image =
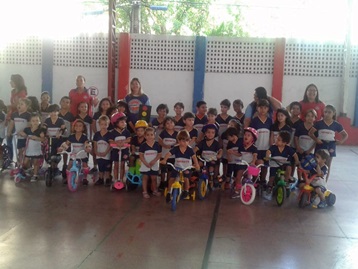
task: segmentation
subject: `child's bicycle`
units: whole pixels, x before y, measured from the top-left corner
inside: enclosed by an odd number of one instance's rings
[[[84,155],[87,156],[87,153],[83,150],[78,151],[80,152],[75,153],[64,151],[59,154],[66,154],[71,157],[69,159],[73,158],[73,163],[71,169],[66,171],[67,175],[67,184],[69,191],[73,192],[77,191],[78,187],[82,181],[89,173],[89,168],[83,168],[81,159],[84,158]]]
[[[5,138],[3,142],[1,149],[2,147],[2,154],[3,162],[1,167],[0,168],[0,173],[1,173],[5,170],[9,168],[11,164],[16,163],[9,157],[11,156],[10,152],[11,148],[7,145],[6,140]]]
[[[170,193],[171,199],[171,211],[175,211],[177,207],[177,203],[180,201],[183,190],[184,178],[184,172],[193,168],[195,168],[193,166],[185,167],[187,168],[183,169],[176,167],[172,164],[168,162],[167,164],[173,167],[173,169],[177,171],[179,174],[172,185],[169,191],[168,192],[168,188],[165,188],[164,195],[165,198],[169,192]],[[184,199],[188,199],[192,198],[194,201],[195,199],[195,192],[192,192],[192,194],[190,194]]]
[[[248,205],[253,204],[251,203],[255,200],[256,194],[256,190],[259,189],[259,193],[263,191],[260,189],[264,187],[262,185],[258,183],[259,179],[260,169],[261,166],[264,166],[264,164],[260,164],[256,166],[253,166],[248,163],[244,160],[240,160],[242,162],[237,164],[243,165],[242,164],[247,166],[247,168],[244,172],[241,186],[236,186],[237,189],[240,189],[240,198],[243,204]],[[256,177],[255,181],[253,178]]]
[[[272,158],[269,158],[269,160],[274,162],[279,166],[276,172],[274,182],[274,186],[272,192],[278,206],[282,206],[286,198],[290,196],[292,190],[296,187],[297,181],[296,179],[294,182],[287,182],[286,184],[285,177],[285,166],[290,165],[290,163],[288,162],[281,162],[276,159]]]
[[[198,160],[199,160],[204,163],[203,164],[202,169],[201,167],[200,175],[197,182],[197,190],[198,198],[201,200],[205,199],[206,196],[208,192],[209,182],[210,175],[209,174],[207,164],[208,161],[198,156]]]
[[[305,185],[304,186],[300,191],[298,197],[298,204],[300,208],[303,208],[310,205],[315,208],[317,208],[317,206],[313,204],[317,196],[315,189],[311,184],[313,180],[317,177],[317,174],[312,174],[314,175],[309,176],[307,170],[306,170],[299,168],[298,170],[301,172],[303,177],[305,181]],[[324,187],[322,187],[323,192],[328,206],[332,206],[335,204],[336,200],[336,195],[332,192]]]
[[[118,180],[110,185],[110,191],[116,190],[120,190],[124,188],[125,186],[125,185],[120,178],[121,170],[121,166],[122,152],[122,148],[118,147],[116,143],[114,143],[109,146],[114,149],[118,149],[119,155],[119,163],[118,174],[117,176]],[[129,144],[125,144],[124,146],[125,148],[130,146]]]
[[[132,191],[136,189],[137,187],[141,187],[142,185],[142,176],[139,170],[141,165],[141,162],[139,158],[135,160],[135,166],[133,167],[129,167],[129,168],[126,174],[126,180],[125,185],[126,191]]]
[[[54,155],[53,156],[51,152],[52,146],[52,137],[48,137],[48,141],[47,143],[45,156],[45,160],[48,165],[48,166],[44,173],[44,177],[45,183],[47,187],[51,187],[54,179],[57,174],[59,174],[59,172],[58,165],[61,160],[61,156],[58,154]]]

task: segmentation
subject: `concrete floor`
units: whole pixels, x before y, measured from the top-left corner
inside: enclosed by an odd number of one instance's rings
[[[45,187],[43,180],[36,183],[25,182],[15,185],[6,171],[0,177],[0,268],[102,268],[194,268],[263,268],[267,269],[290,268],[358,268],[358,147],[338,147],[338,156],[334,160],[329,186],[337,195],[336,206],[322,210],[306,208],[299,210],[294,194],[282,208],[278,208],[275,203],[258,198],[251,206],[244,206],[240,200],[231,200],[227,192],[214,192],[204,201],[181,201],[176,212],[171,212],[163,197],[153,197],[147,200],[142,199],[140,190],[131,193],[121,192],[110,192],[108,188],[91,186],[81,188],[77,193],[71,193],[59,181],[50,188]]]

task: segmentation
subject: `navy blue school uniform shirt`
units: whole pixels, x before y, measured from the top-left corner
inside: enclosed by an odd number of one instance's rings
[[[140,143],[138,136],[136,134],[135,136],[131,138],[131,142],[130,144],[135,147],[135,152],[133,153],[137,156],[139,156],[139,151],[141,144],[142,144],[147,141],[146,140],[144,137],[143,139]]]
[[[201,118],[198,117],[198,115],[195,115],[194,121],[194,125],[193,127],[197,129],[200,134],[201,130],[206,123],[207,125],[208,120],[206,115],[205,115]]]
[[[309,131],[312,127],[308,129],[305,126],[304,122],[302,121],[297,127],[296,125],[295,135],[298,139],[298,143],[301,148],[305,151],[306,151],[312,147],[315,143],[315,142],[309,135]]]
[[[166,145],[171,146],[171,149],[177,142],[176,140],[177,134],[176,130],[175,132],[174,130],[173,134],[169,134],[166,130],[163,130],[159,136],[162,140],[163,144]],[[170,151],[170,149],[162,147],[162,157],[164,158],[166,154]],[[173,158],[173,156],[169,157],[172,158]]]
[[[273,133],[273,144],[275,144],[278,136],[281,131],[286,131],[290,133],[291,135],[292,133],[292,129],[289,125],[285,124],[281,129],[277,126],[279,125],[273,124],[271,128],[271,130]]]
[[[158,118],[154,118],[151,123],[152,126],[155,130],[155,140],[158,141],[159,136],[161,132],[162,132],[164,128],[163,124],[164,118],[163,121],[159,122]]]
[[[190,166],[192,166],[192,158],[195,154],[193,149],[189,146],[186,148],[184,152],[181,151],[179,146],[174,146],[170,151],[170,152],[174,157],[175,159],[174,166],[179,168],[184,169]]]
[[[116,130],[118,129],[114,129],[110,131],[111,136],[111,140],[115,141],[124,141],[130,137],[131,137],[131,135],[128,129],[124,129],[121,131]],[[116,161],[117,161],[119,154],[119,149],[113,148],[112,149],[112,159]],[[123,158],[123,156],[129,156],[129,148],[127,147],[123,147],[121,150],[122,160]]]
[[[229,121],[232,119],[232,116],[228,115],[229,116],[225,119],[224,120],[220,114],[218,115],[217,115],[216,119],[216,123],[220,124],[219,125],[219,136],[221,136],[223,132],[227,129]]]
[[[258,117],[256,117],[251,120],[250,127],[251,127],[257,130],[258,134],[258,138],[255,144],[256,145],[258,150],[265,150],[269,149],[270,145],[270,133],[271,127],[273,123],[271,118],[267,117],[265,121],[263,121]]]
[[[110,146],[111,133],[108,131],[103,135],[102,136],[100,131],[97,131],[94,135],[93,140],[97,145],[97,152],[99,153],[103,153],[107,150],[108,146],[109,144]],[[110,155],[111,151],[109,151],[107,155],[103,157],[96,156],[97,160],[98,159],[110,160]]]
[[[239,140],[238,147],[238,152],[242,154],[241,159],[245,161],[250,164],[253,160],[253,155],[256,154],[257,154],[257,147],[253,144],[247,147],[244,146],[244,141],[241,137]]]
[[[280,151],[277,145],[272,145],[269,149],[271,153],[271,158],[272,158],[282,163],[291,162],[293,157],[296,153],[294,149],[291,147],[287,145],[286,144],[282,151]],[[271,166],[269,167],[279,167],[279,165],[274,161],[270,161],[269,165]]]
[[[238,115],[236,115],[231,118],[237,120],[243,125],[244,125],[245,115],[244,113],[240,118],[238,117],[236,116]]]
[[[86,133],[89,138],[91,137],[91,126],[93,122],[93,118],[91,117],[87,114],[83,119],[79,114],[76,118],[76,119],[80,119],[84,121],[86,128]]]
[[[198,149],[198,154],[201,155],[202,158],[206,160],[217,160],[217,157],[216,157],[218,153],[221,148],[219,142],[215,140],[214,139],[211,145],[208,145],[207,140],[203,140],[199,142],[200,143],[196,146]]]
[[[158,142],[155,141],[153,145],[151,146],[146,143],[148,142],[145,142],[140,145],[139,152],[143,154],[143,156],[147,163],[149,163],[153,160],[159,155],[157,154],[161,154],[162,149]],[[140,172],[149,172],[150,170],[157,171],[159,170],[159,160],[150,168],[149,168],[142,163],[141,162]]]
[[[76,138],[76,134],[72,134],[68,137],[67,142],[68,140],[71,144],[71,147],[72,151],[71,158],[73,159],[78,152],[82,150],[85,150],[85,143],[88,142],[88,137],[84,134],[82,134],[79,138],[79,139]],[[76,157],[82,159],[88,158],[88,154],[85,152],[81,153],[83,154],[78,154],[81,155]]]
[[[60,131],[65,124],[64,120],[62,118],[58,117],[55,122],[52,122],[51,117],[50,117],[46,119],[44,125],[47,129],[47,135],[52,138],[51,154],[53,155],[57,154],[57,148],[60,147],[61,144],[63,140],[61,139],[63,138],[56,138],[56,136]]]
[[[228,141],[227,144],[227,150],[231,149],[237,152],[239,152],[239,147],[240,141],[243,139],[238,139],[235,143],[231,141]],[[239,163],[241,161],[241,157],[230,154],[228,154],[228,163],[233,164]]]
[[[13,114],[12,112],[11,118],[14,122],[14,126],[16,133],[17,133],[24,130],[29,124],[31,118],[31,114],[28,112],[26,112],[19,114],[19,112],[14,112]],[[22,140],[27,139],[18,135],[18,140]]]
[[[69,137],[69,136],[71,133],[71,126],[75,119],[75,118],[72,113],[68,111],[66,114],[61,114],[61,112],[60,111],[58,115],[60,119],[61,118],[62,118],[65,124],[66,128],[66,130],[62,136],[65,137]]]
[[[344,129],[342,125],[336,121],[334,121],[329,125],[328,126],[324,120],[320,120],[314,124],[314,128],[316,129],[318,134],[317,138],[325,142],[322,144],[316,144],[315,151],[319,150],[320,149],[327,149],[329,152],[331,157],[335,157],[336,156],[336,152],[335,133],[339,133],[343,131]]]
[[[184,129],[185,124],[184,123],[183,117],[182,117],[177,121],[176,122],[174,127],[175,131],[179,132],[180,130]]]

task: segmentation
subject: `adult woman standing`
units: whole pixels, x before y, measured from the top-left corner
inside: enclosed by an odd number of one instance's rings
[[[128,118],[129,130],[134,133],[135,128],[135,124],[138,119],[139,109],[140,105],[150,105],[150,102],[148,96],[142,92],[141,85],[141,84],[138,78],[133,78],[130,83],[130,92],[125,98],[126,103],[128,104],[129,112]]]
[[[98,101],[97,97],[92,97],[89,93],[88,89],[85,86],[85,77],[79,74],[76,78],[76,86],[78,86],[74,89],[70,89],[69,96],[71,100],[70,111],[75,117],[78,115],[78,105],[82,102],[83,102],[87,103],[88,107],[88,112],[89,116],[93,116],[92,106],[97,106],[98,102]]]
[[[305,118],[306,112],[311,109],[313,109],[317,112],[317,116],[316,121],[318,121],[322,119],[324,113],[325,105],[319,98],[319,94],[317,86],[314,84],[309,84],[306,88],[304,95],[303,100],[299,102],[302,106],[301,115],[303,121]]]
[[[282,107],[282,103],[278,100],[272,96],[268,96],[267,93],[266,89],[263,87],[259,87],[255,89],[254,97],[254,101],[250,103],[247,107],[245,111],[245,115],[244,126],[245,128],[249,126],[251,122],[251,119],[255,117],[257,112],[256,110],[257,104],[259,100],[264,99],[268,100],[269,104],[270,104],[269,113],[269,117],[272,118],[272,116],[273,112]]]

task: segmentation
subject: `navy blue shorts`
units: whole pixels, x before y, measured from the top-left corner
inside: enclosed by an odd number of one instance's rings
[[[158,176],[159,175],[159,171],[149,170],[151,171],[143,172],[139,172],[143,175],[152,176]]]
[[[334,141],[326,141],[328,142],[323,142],[323,144],[316,144],[315,151],[316,152],[320,149],[324,149],[328,150],[328,151],[330,155],[330,157],[336,157],[336,142]]]
[[[100,159],[97,159],[98,168],[99,172],[110,172],[112,167],[111,166],[112,162],[113,161],[104,159],[98,158]]]
[[[17,142],[17,149],[21,149],[26,147],[26,139],[18,139]]]
[[[111,160],[115,162],[119,162],[119,150],[117,149],[112,149],[111,154]],[[121,156],[121,161],[127,161],[129,158],[129,150],[127,147],[126,149],[122,149]]]
[[[177,178],[179,176],[179,172],[173,169],[171,172],[170,177],[171,178]],[[190,179],[191,175],[192,174],[190,170],[185,170],[183,174],[184,178]]]

